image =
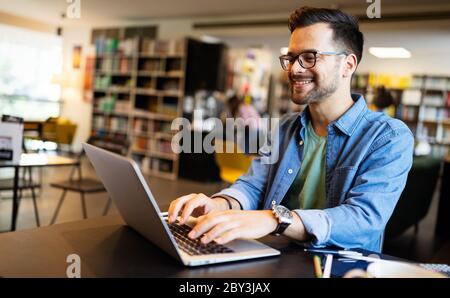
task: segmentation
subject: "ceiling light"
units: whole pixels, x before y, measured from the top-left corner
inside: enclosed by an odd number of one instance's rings
[[[411,53],[407,49],[400,47],[370,47],[369,49],[369,53],[379,58],[385,59],[394,58],[401,58],[399,59],[411,58]]]
[[[201,35],[201,40],[206,43],[216,44],[221,43],[221,40],[218,38],[213,36],[207,35],[203,35],[202,37]]]

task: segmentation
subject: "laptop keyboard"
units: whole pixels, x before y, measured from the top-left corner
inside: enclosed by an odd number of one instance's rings
[[[218,244],[213,241],[207,244],[201,243],[200,238],[192,239],[187,236],[191,229],[192,228],[186,225],[180,225],[175,223],[173,224],[168,224],[169,227],[177,243],[178,247],[188,254],[193,256],[194,255],[218,254],[223,253],[233,253],[233,250],[223,245]]]

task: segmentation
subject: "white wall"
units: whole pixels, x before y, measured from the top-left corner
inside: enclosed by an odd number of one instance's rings
[[[68,88],[63,88],[61,96],[64,103],[61,108],[61,117],[67,118],[76,123],[77,125],[77,130],[72,148],[76,151],[81,150],[81,142],[85,142],[90,135],[91,124],[92,104],[91,102],[85,99],[82,89]],[[93,47],[89,44],[90,40],[91,27],[81,27],[77,28],[73,28],[65,28],[63,31],[63,72],[68,73],[81,73],[79,76],[83,78],[83,73],[85,59],[88,54],[93,54]],[[72,51],[74,46],[82,46],[82,64],[80,69],[73,69],[72,64]]]

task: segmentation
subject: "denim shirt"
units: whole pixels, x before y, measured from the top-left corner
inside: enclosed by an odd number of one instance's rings
[[[307,233],[311,236],[310,245],[314,247],[335,246],[346,248],[361,248],[377,252],[381,250],[382,237],[384,229],[405,186],[408,173],[412,165],[414,138],[408,127],[399,120],[391,118],[382,113],[369,111],[362,95],[352,94],[353,104],[349,110],[337,120],[328,125],[326,156],[326,189],[327,207],[322,210],[311,209],[307,210],[294,210],[300,217]],[[278,137],[271,146],[279,150],[278,160],[270,165],[261,161],[269,153],[265,147],[259,151],[260,156],[253,161],[247,173],[243,175],[232,185],[213,196],[228,196],[237,200],[244,210],[270,209],[273,200],[279,205],[301,168],[303,152],[303,141],[309,115],[308,108],[303,112],[287,115],[280,120]]]

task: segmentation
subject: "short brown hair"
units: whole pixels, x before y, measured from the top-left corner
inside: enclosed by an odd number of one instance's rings
[[[298,27],[304,27],[318,23],[327,23],[333,31],[333,37],[335,41],[340,43],[344,46],[346,51],[350,52],[356,55],[358,65],[362,58],[364,39],[362,32],[359,29],[359,25],[356,18],[337,9],[317,8],[304,6],[297,9],[290,16],[288,26],[291,33]]]

